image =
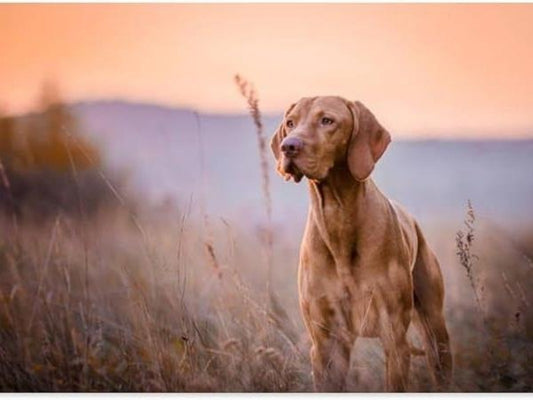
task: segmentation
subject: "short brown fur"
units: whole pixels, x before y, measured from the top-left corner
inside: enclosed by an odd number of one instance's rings
[[[351,350],[357,337],[380,337],[386,356],[386,389],[390,391],[407,391],[411,350],[405,335],[412,319],[417,322],[425,341],[425,352],[434,378],[440,389],[446,388],[452,377],[452,360],[447,330],[443,314],[444,286],[439,264],[415,220],[401,207],[384,196],[369,176],[390,142],[390,135],[378,122],[372,113],[360,102],[351,102],[339,97],[328,96],[302,99],[287,110],[283,121],[272,138],[271,146],[277,161],[277,171],[287,179],[298,181],[305,175],[309,183],[310,205],[306,227],[301,245],[298,281],[300,304],[305,323],[312,341],[311,356],[315,389],[319,391],[345,391]],[[280,148],[286,138],[297,138],[302,145],[297,154],[288,155]]]

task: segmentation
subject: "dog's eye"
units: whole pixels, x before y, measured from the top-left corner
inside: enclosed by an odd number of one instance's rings
[[[289,128],[293,128],[294,126],[294,122],[292,120],[288,120],[286,123],[286,126]]]
[[[332,119],[325,117],[324,116],[321,120],[321,124],[324,125],[329,125],[333,124],[334,121]]]

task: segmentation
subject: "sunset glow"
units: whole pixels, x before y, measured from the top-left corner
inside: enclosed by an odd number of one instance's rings
[[[117,98],[196,108],[204,112],[244,112],[244,105],[232,79],[235,73],[240,73],[256,85],[262,112],[277,113],[300,97],[321,94],[337,94],[366,103],[387,127],[401,137],[459,137],[463,136],[533,137],[533,4],[292,4],[260,4],[58,5],[4,5],[0,7],[0,108],[11,113],[21,113],[33,108],[43,80],[52,79],[58,82],[65,98],[70,101]]]

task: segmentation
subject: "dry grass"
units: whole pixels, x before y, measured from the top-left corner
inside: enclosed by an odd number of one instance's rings
[[[3,390],[32,391],[94,390],[107,391],[240,391],[259,390],[288,391],[307,389],[307,364],[296,344],[287,339],[295,334],[276,325],[254,292],[258,291],[230,264],[250,264],[250,255],[225,255],[227,272],[222,279],[215,279],[208,261],[203,256],[197,226],[148,227],[148,244],[132,227],[125,213],[121,215],[101,215],[87,226],[61,216],[43,226],[22,226],[19,245],[10,240],[8,225],[2,224],[1,262],[0,311],[2,348],[0,354],[0,386]],[[175,215],[175,221],[184,221],[183,215]],[[145,247],[154,250],[153,255],[143,251]],[[86,245],[88,249],[87,261],[84,255]],[[181,246],[178,259],[178,242]]]
[[[218,277],[206,252],[202,217],[187,205],[181,211],[145,212],[138,216],[144,235],[137,229],[127,210],[101,213],[85,223],[66,215],[38,224],[20,223],[18,236],[8,218],[0,223],[0,338],[0,386],[3,390],[28,391],[312,391],[307,338],[297,308],[295,272],[298,238],[276,244],[274,258],[275,271],[273,283],[283,308],[278,314],[265,305],[263,291],[266,272],[257,254],[264,245],[261,238],[228,221],[212,221],[212,243],[222,275]],[[533,321],[529,305],[533,300],[529,290],[533,271],[521,253],[488,225],[476,228],[476,260],[483,268],[471,264],[476,290],[484,289],[479,300],[483,311],[484,323],[469,280],[456,260],[450,227],[439,227],[440,235],[428,230],[429,240],[435,244],[447,282],[447,309],[456,366],[453,390],[472,391],[530,390],[533,376],[529,361],[532,355]],[[370,339],[357,342],[349,388],[353,390],[383,390],[383,354],[378,344]],[[419,357],[413,359],[413,390],[431,390],[423,359]],[[361,379],[356,386],[354,378],[356,373]]]
[[[464,220],[464,230],[459,230],[456,234],[456,252],[461,266],[465,269],[467,278],[475,300],[475,308],[473,313],[481,323],[474,332],[478,346],[463,349],[467,355],[480,350],[481,345],[484,350],[484,355],[478,354],[472,360],[476,367],[481,367],[478,373],[483,377],[483,383],[477,383],[482,390],[495,390],[499,391],[514,390],[530,391],[532,382],[531,369],[523,357],[527,359],[533,355],[533,348],[531,324],[533,316],[528,308],[529,302],[520,280],[525,284],[531,285],[533,281],[531,274],[523,260],[519,261],[520,252],[508,238],[486,238],[498,244],[492,247],[488,243],[481,249],[492,256],[483,260],[473,251],[476,234],[475,224],[476,220],[474,209],[469,199]],[[504,261],[495,255],[499,252],[505,252],[509,257]],[[498,228],[489,225],[489,229],[493,232]],[[460,362],[467,358],[460,354]],[[513,283],[509,280],[508,275],[513,276]],[[461,332],[462,338],[466,332]],[[508,295],[512,298],[509,302]],[[482,364],[477,365],[481,360]]]
[[[261,238],[226,221],[213,224],[212,243],[222,275],[217,276],[205,251],[201,217],[185,206],[181,212],[145,213],[138,218],[146,235],[138,231],[126,210],[100,214],[86,223],[63,215],[40,225],[21,224],[17,238],[8,219],[0,222],[0,339],[0,388],[12,391],[312,391],[308,350],[309,344],[297,308],[295,270],[298,238],[283,246],[278,243],[274,257],[277,272],[273,283],[288,319],[280,319],[265,304],[263,291],[266,275],[262,262],[257,262],[257,252],[263,245]],[[445,239],[429,233],[429,237],[436,245],[447,280],[447,312],[456,364],[453,390],[474,391],[530,390],[532,381],[530,361],[532,354],[533,320],[528,306],[533,299],[527,290],[532,281],[532,271],[521,255],[486,227],[476,228],[478,242],[485,241],[487,245],[475,247],[485,275],[476,279],[485,289],[481,300],[487,325],[480,318],[480,312],[468,281],[454,255],[449,227]],[[349,390],[383,391],[383,355],[380,346],[374,340],[359,340],[353,356],[354,364],[350,378]],[[412,390],[432,390],[422,356],[412,361],[413,377]],[[355,374],[361,378],[356,385]]]

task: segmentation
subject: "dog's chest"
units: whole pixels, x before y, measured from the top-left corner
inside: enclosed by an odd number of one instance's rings
[[[323,240],[330,250],[331,254],[342,255],[348,255],[352,253],[357,240],[356,217],[355,212],[344,204],[336,201],[330,197],[325,197],[321,199],[319,207],[315,209],[313,218]]]

